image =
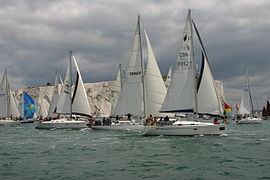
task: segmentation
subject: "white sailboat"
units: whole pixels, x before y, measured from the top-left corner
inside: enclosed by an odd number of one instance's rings
[[[72,114],[82,116],[91,116],[90,105],[89,105],[86,93],[81,75],[75,58],[72,55],[72,51],[70,51],[70,59],[67,70],[64,82],[64,86],[61,91],[61,93],[57,106],[56,112],[59,114],[65,115],[69,115],[69,117],[66,117],[49,121],[47,121],[39,122],[37,126],[35,127],[38,129],[78,129],[87,128],[88,121],[84,119],[78,120],[74,120]],[[76,81],[73,93],[73,97],[72,94],[72,59],[74,63],[77,73]]]
[[[203,58],[200,77],[197,83],[195,68],[193,45],[193,37],[191,13],[189,10],[183,34],[182,45],[179,51],[178,56],[169,88],[160,112],[173,113],[196,113],[195,120],[191,116],[189,121],[185,120],[176,121],[173,125],[151,126],[146,126],[143,133],[145,135],[188,135],[186,136],[195,135],[220,135],[226,133],[226,126],[223,124],[217,124],[202,122],[197,122],[198,114],[221,115],[221,109],[216,90],[213,78],[206,54],[195,24],[193,24],[200,41],[203,54]]]
[[[14,95],[12,91],[8,80],[7,73],[7,69],[6,69],[1,82],[0,87],[0,124],[16,124],[21,122],[14,120],[14,119],[19,117],[20,115],[20,113],[17,106]]]
[[[130,57],[129,66],[128,66],[126,75],[117,104],[115,110],[113,114],[115,115],[122,116],[126,115],[129,113],[133,115],[140,116],[144,116],[144,93],[143,72],[144,74],[143,65],[142,53],[141,36],[141,32],[140,28],[141,24],[140,21],[140,17],[138,17],[138,20],[136,28],[135,33],[133,44]]]
[[[144,98],[144,85],[143,72],[144,74],[143,67],[141,37],[141,27],[140,16],[138,16],[138,20],[136,28],[131,52],[129,65],[126,71],[125,79],[121,86],[121,91],[116,105],[114,111],[112,115],[116,117],[125,116],[129,114],[134,116],[141,117],[145,115],[144,108],[145,105],[143,100]],[[110,126],[91,126],[92,129],[101,130],[142,130],[143,126],[141,122],[135,122],[134,117],[130,120],[119,120],[115,123],[110,124]]]
[[[144,127],[141,118],[151,115],[154,116],[160,116],[159,111],[166,94],[166,88],[161,76],[150,42],[145,31],[145,34],[147,46],[147,67],[144,73],[143,58],[141,40],[141,32],[140,17],[138,17],[138,21],[135,32],[135,36],[131,53],[129,66],[128,67],[124,83],[123,83],[117,104],[115,110],[113,114],[115,116],[123,116],[129,113],[133,115],[138,117],[139,121],[134,120],[130,121],[124,120],[120,120],[116,123],[113,123],[109,126],[92,126],[91,128],[95,129],[126,130],[142,130]]]
[[[250,85],[248,76],[248,72],[247,70],[246,75],[243,89],[242,90],[242,94],[241,103],[237,114],[241,116],[240,117],[241,119],[237,121],[237,124],[247,124],[260,123],[262,119],[259,117],[255,117],[253,114],[253,103],[250,89]]]

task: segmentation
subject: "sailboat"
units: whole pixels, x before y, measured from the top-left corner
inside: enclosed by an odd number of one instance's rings
[[[14,120],[20,117],[20,113],[17,106],[14,95],[11,89],[8,79],[7,73],[7,69],[6,69],[1,82],[0,87],[0,124],[16,124],[21,122]]]
[[[133,115],[133,119],[137,117],[137,123],[135,119],[131,120],[118,120],[117,123],[113,123],[109,126],[90,126],[94,129],[127,130],[141,130],[144,128],[142,118],[150,115],[155,116],[160,116],[159,110],[165,97],[166,93],[166,88],[160,73],[153,51],[148,37],[145,31],[145,35],[147,46],[147,66],[145,72],[144,71],[143,54],[142,50],[141,27],[140,16],[138,16],[138,20],[135,32],[135,35],[131,52],[130,60],[126,75],[121,90],[113,115],[114,117],[119,116],[124,116],[128,114]]]
[[[260,123],[262,119],[259,117],[254,116],[253,103],[250,88],[250,84],[248,76],[248,72],[247,70],[246,75],[243,89],[242,90],[242,94],[241,103],[237,114],[240,116],[240,120],[237,121],[237,124],[245,124],[256,123]]]
[[[219,135],[227,133],[225,124],[217,124],[205,122],[198,122],[198,114],[207,115],[221,116],[222,112],[214,81],[208,60],[206,53],[197,29],[191,18],[191,11],[189,10],[186,21],[183,34],[182,45],[179,51],[169,88],[160,112],[171,113],[194,113],[183,120],[177,117],[177,121],[171,125],[167,125],[145,126],[143,133],[145,135],[172,135],[170,136],[183,135],[187,136],[198,135]],[[201,72],[198,81],[196,77],[193,46],[193,38],[192,23],[199,40],[202,52],[202,58]]]
[[[262,118],[265,120],[269,120],[270,118],[270,104],[268,100],[267,101],[266,107],[263,107],[262,114]]]
[[[87,128],[88,121],[89,120],[81,117],[91,117],[90,105],[89,105],[85,89],[81,75],[75,58],[72,54],[72,51],[70,51],[70,55],[69,62],[64,82],[64,86],[61,91],[61,94],[58,101],[57,106],[56,112],[60,115],[66,115],[66,117],[61,118],[48,121],[40,121],[36,127],[38,129],[78,129]],[[72,97],[72,60],[73,60],[77,72],[76,81]],[[76,115],[77,120],[73,119],[73,115]]]

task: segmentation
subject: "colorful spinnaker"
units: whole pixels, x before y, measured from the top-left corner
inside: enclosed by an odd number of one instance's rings
[[[36,104],[32,98],[29,94],[25,92],[23,95],[24,101],[24,119],[28,119],[33,118],[35,113],[36,113]]]

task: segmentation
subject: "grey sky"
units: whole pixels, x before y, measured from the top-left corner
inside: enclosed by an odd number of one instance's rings
[[[223,81],[227,99],[230,104],[240,103],[241,93],[246,67],[248,66],[255,96],[255,108],[261,108],[267,98],[270,99],[270,73],[269,69],[270,45],[270,20],[269,15],[270,1],[265,0],[178,0],[72,0],[11,0],[7,1],[0,1],[0,44],[1,62],[0,71],[2,75],[7,67],[11,84],[14,89],[43,85],[53,80],[57,68],[64,77],[67,63],[68,53],[70,49],[74,50],[83,78],[85,82],[94,82],[114,79],[118,68],[119,63],[127,66],[138,14],[142,15],[142,26],[147,31],[162,73],[166,74],[171,63],[175,63],[185,20],[188,8],[193,9],[192,16],[199,30],[206,48],[215,79]]]

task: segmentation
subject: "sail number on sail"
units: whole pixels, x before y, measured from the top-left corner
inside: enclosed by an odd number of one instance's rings
[[[132,76],[133,75],[141,75],[141,71],[137,71],[139,72],[132,72],[128,73]]]

